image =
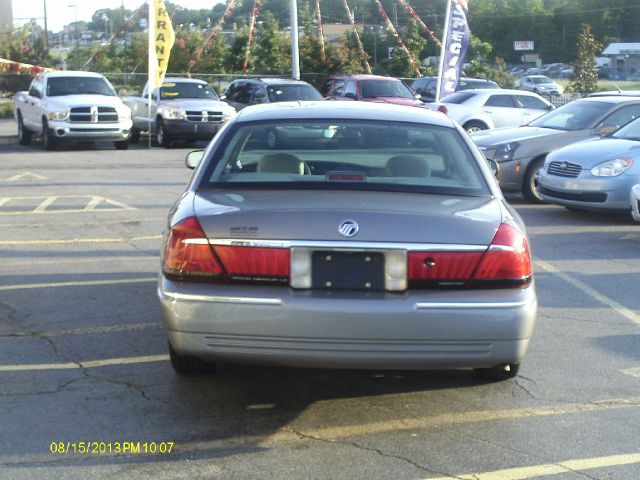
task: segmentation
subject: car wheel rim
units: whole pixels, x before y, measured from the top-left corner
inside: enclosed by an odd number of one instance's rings
[[[162,125],[158,125],[157,130],[157,143],[161,145],[164,143],[164,134]]]
[[[477,126],[474,126],[466,129],[467,133],[472,133],[477,132],[482,130],[481,128]]]
[[[21,142],[24,138],[24,134],[22,118],[19,118],[18,125],[18,137]]]

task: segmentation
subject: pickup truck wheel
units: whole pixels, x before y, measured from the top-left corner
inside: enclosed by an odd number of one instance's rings
[[[32,137],[32,132],[27,129],[24,125],[22,115],[19,111],[18,114],[18,140],[21,145],[30,145]]]
[[[47,120],[43,118],[43,130],[42,134],[43,142],[44,149],[49,151],[57,149],[58,143],[57,139],[53,133],[49,129]]]
[[[140,140],[140,130],[135,127],[132,127],[130,131],[129,142],[129,143],[134,144],[138,144]]]
[[[156,143],[160,146],[165,148],[169,148],[171,143],[171,138],[167,134],[165,130],[163,121],[160,119],[158,119],[156,127]]]
[[[120,141],[114,142],[115,148],[118,150],[127,150],[129,147],[130,140],[125,140],[124,141]]]

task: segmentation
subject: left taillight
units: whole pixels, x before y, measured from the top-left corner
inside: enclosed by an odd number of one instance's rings
[[[182,278],[186,277],[220,278],[224,278],[225,274],[223,267],[215,255],[196,217],[188,217],[172,227],[167,239],[164,256],[163,273],[170,276]]]
[[[185,280],[197,280],[233,283],[287,284],[289,280],[290,264],[289,248],[270,248],[227,245],[211,245],[196,217],[188,217],[172,227],[168,237],[164,256],[163,273],[168,276]]]

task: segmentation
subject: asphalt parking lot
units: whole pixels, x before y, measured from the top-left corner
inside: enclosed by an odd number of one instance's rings
[[[517,196],[511,199],[529,227],[540,307],[536,333],[517,379],[499,383],[482,383],[465,371],[406,372],[306,370],[229,365],[216,375],[177,377],[169,363],[156,292],[161,237],[168,210],[191,176],[183,164],[189,145],[168,149],[137,147],[126,151],[80,146],[46,153],[37,142],[33,146],[0,145],[0,472],[0,478],[132,478],[489,479],[640,479],[640,226],[629,218],[571,212],[556,206],[527,204]]]

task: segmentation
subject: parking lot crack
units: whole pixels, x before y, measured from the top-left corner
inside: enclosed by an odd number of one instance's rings
[[[451,476],[450,474],[430,469],[406,457],[399,455],[387,453],[377,448],[369,447],[360,444],[354,441],[344,441],[335,439],[325,438],[313,435],[296,430],[288,426],[285,430],[298,436],[301,438],[321,442],[332,444],[337,444],[351,446],[364,451],[371,452],[383,457],[401,461],[409,464],[419,470],[430,475],[446,476],[455,479],[461,478],[462,477]]]

